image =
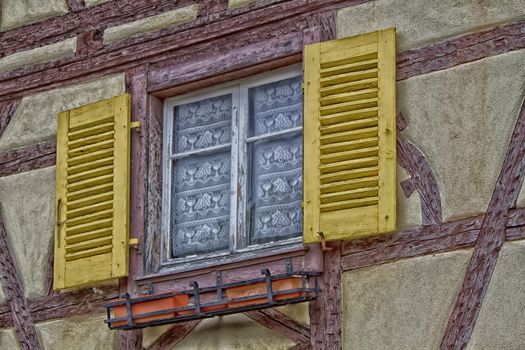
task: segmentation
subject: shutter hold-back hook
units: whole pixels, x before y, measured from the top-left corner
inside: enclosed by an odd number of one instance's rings
[[[323,232],[321,231],[319,231],[318,234],[320,237],[320,239],[322,251],[330,251],[334,250],[333,248],[329,247],[326,246],[326,239]]]

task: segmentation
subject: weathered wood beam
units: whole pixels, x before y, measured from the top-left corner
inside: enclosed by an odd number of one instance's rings
[[[136,330],[121,331],[121,330],[117,331],[118,336],[117,345],[117,350],[143,350],[142,342],[143,342],[143,329],[138,329]]]
[[[501,247],[504,242],[510,208],[515,206],[525,175],[525,101],[524,99],[515,127],[495,189],[491,199],[478,236],[475,244],[474,251],[469,263],[462,286],[456,299],[455,305],[447,325],[441,344],[441,349],[464,349],[469,341],[498,258]]]
[[[245,312],[245,315],[271,330],[295,342],[301,344],[310,342],[310,331],[309,327],[303,326],[288,316],[277,310],[273,309],[264,309],[262,310]]]
[[[0,177],[37,169],[54,165],[56,162],[56,141],[49,141],[32,146],[11,150],[0,153]]]
[[[195,320],[173,325],[167,330],[153,343],[145,350],[170,350],[187,336],[202,320]]]
[[[89,56],[98,50],[100,50],[104,47],[103,42],[103,29],[93,29],[85,32],[79,33],[77,37],[76,50],[75,54],[78,56]]]
[[[161,215],[162,201],[162,183],[163,115],[163,104],[162,100],[154,96],[150,96],[148,103],[148,130],[144,133],[148,140],[146,177],[147,181],[144,203],[145,207],[145,219],[147,224],[144,230],[144,236],[142,248],[144,263],[143,270],[144,274],[150,274],[157,273],[160,266]]]
[[[49,252],[48,259],[46,265],[44,284],[44,290],[45,294],[49,296],[53,293],[54,270],[54,238],[50,243],[48,250]]]
[[[8,304],[10,312],[9,319],[14,327],[18,342],[21,350],[37,350],[41,348],[33,317],[32,316],[22,287],[22,283],[17,269],[4,225],[0,216],[0,280],[3,291]]]
[[[344,242],[342,249],[342,262],[343,270],[351,270],[385,263],[401,259],[423,255],[440,253],[473,247],[477,240],[485,215],[471,217],[457,220],[438,225],[427,226],[400,231],[393,235],[374,238],[367,238]],[[507,225],[506,241],[525,239],[525,208],[511,210]]]
[[[195,77],[202,77],[206,76],[217,75],[274,60],[277,57],[285,57],[302,53],[302,31],[282,35],[274,36],[267,41],[263,41],[236,49],[229,49],[224,53],[218,53],[214,55],[204,56],[205,49],[202,51],[203,57],[198,59],[190,60],[185,60],[176,65],[172,65],[168,68],[153,66],[150,75],[148,90],[152,91],[156,91],[179,85],[185,84],[195,80]],[[238,42],[231,44],[240,44]]]
[[[439,43],[416,49],[404,52],[398,55],[397,62],[397,80],[404,80],[417,75],[426,74],[435,71],[446,69],[451,67],[508,52],[525,48],[525,37],[523,33],[525,30],[525,21],[521,21],[514,23],[508,24],[468,34]]]
[[[422,226],[441,224],[442,220],[442,213],[441,200],[438,185],[429,163],[421,151],[406,139],[400,132],[406,128],[406,122],[400,112],[397,118],[397,128],[398,132],[397,143],[397,161],[412,177],[402,182],[401,186],[407,199],[416,189],[419,193],[421,206]]]
[[[310,315],[311,345],[314,350],[338,350],[342,349],[342,312],[341,295],[342,291],[341,284],[342,271],[341,256],[341,242],[334,241],[328,243],[329,251],[325,251],[324,260],[324,270],[321,276],[320,286],[321,290],[317,298],[310,302]]]
[[[184,47],[201,43],[209,43],[217,38],[236,33],[241,33],[252,28],[258,28],[270,23],[280,24],[287,19],[293,22],[298,22],[314,13],[328,11],[353,4],[364,2],[366,0],[295,0],[282,2],[255,9],[236,15],[236,11],[227,11],[223,13],[224,17],[212,15],[206,16],[195,21],[209,20],[209,24],[188,29],[182,25],[172,34],[156,38],[151,38],[152,34],[134,37],[123,42],[117,42],[97,51],[93,55],[86,58],[79,56],[39,65],[29,66],[13,71],[0,74],[0,92],[1,100],[12,98],[24,93],[40,91],[63,85],[65,81],[73,79],[77,81],[92,78],[127,69],[140,64],[173,58],[180,54],[179,50]],[[234,35],[229,41],[234,43],[237,39]]]
[[[118,290],[114,287],[101,287],[97,288],[87,289],[75,292],[63,293],[58,293],[47,296],[38,297],[27,300],[28,310],[32,316],[33,322],[40,322],[67,317],[88,315],[103,314],[105,310],[102,305],[118,297]],[[14,327],[8,302],[0,304],[0,328]]]
[[[0,102],[0,137],[1,137],[15,113],[21,101],[21,98],[17,98],[12,100],[8,100]]]
[[[217,4],[218,0],[118,0],[110,1],[96,6],[80,9],[82,0],[68,0],[73,12],[60,16],[53,17],[31,24],[0,33],[0,56],[9,54],[20,50],[52,43],[72,37],[77,33],[101,27],[114,26],[189,5],[196,2],[203,8],[213,11],[211,4]]]
[[[82,10],[85,9],[86,6],[84,0],[66,0],[66,3],[69,11],[72,12],[77,12]]]

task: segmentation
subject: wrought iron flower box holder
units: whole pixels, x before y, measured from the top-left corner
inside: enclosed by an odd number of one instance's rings
[[[124,295],[122,300],[103,305],[107,310],[107,318],[104,322],[112,329],[128,330],[168,324],[250,311],[308,301],[314,299],[320,291],[317,279],[318,273],[289,270],[286,274],[271,275],[268,269],[262,269],[261,272],[265,277],[242,281],[235,283],[223,284],[221,272],[217,272],[217,286],[200,288],[195,280],[189,283],[193,289],[175,293],[168,293],[157,295],[151,295],[135,298],[131,298],[129,294]],[[138,314],[132,314],[132,305],[184,294],[193,297],[193,305]],[[263,281],[266,285],[266,293],[230,299],[224,297],[223,292],[230,288],[242,286],[254,285]],[[301,287],[273,292],[272,282],[294,277],[301,277]],[[111,317],[111,313],[115,307],[121,307],[126,305],[126,317]],[[201,302],[201,295],[216,291],[216,300],[209,302]],[[174,313],[175,316],[144,322],[137,323],[136,320]],[[235,307],[227,305],[249,301],[255,301],[251,304]],[[297,297],[286,298],[289,294]]]

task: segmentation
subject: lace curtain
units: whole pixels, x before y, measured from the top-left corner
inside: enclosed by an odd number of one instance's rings
[[[199,254],[228,249],[230,240],[229,234],[231,154],[229,150],[195,155],[174,161],[172,175],[171,221],[172,243],[172,256],[177,257]],[[232,100],[230,95],[225,95],[175,107],[173,152],[177,154],[191,151],[202,150],[212,147],[231,143]]]
[[[302,210],[301,206],[303,181],[302,176],[303,155],[302,150],[302,131],[296,131],[274,138],[264,139],[251,143],[249,147],[251,158],[251,172],[248,199],[248,215],[250,223],[250,244],[261,243],[299,236],[302,232]],[[258,136],[277,132],[302,126],[303,116],[301,82],[303,77],[296,77],[257,87],[249,90],[250,121],[249,136]]]

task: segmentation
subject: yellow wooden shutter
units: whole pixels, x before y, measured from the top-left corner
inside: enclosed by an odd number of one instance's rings
[[[125,94],[61,113],[59,113],[57,125],[56,211],[54,277],[54,290],[89,284],[94,282],[126,276],[128,271],[130,138],[130,96]]]
[[[395,123],[396,105],[396,61],[395,28],[362,35],[305,46],[304,59],[305,118],[304,127],[304,242],[319,242],[318,232],[322,232],[328,240],[357,238],[395,231],[396,227],[396,127]]]

